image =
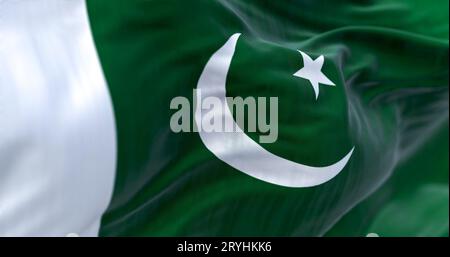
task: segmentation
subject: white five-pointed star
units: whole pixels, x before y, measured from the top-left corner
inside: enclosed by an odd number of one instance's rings
[[[319,83],[326,85],[335,86],[335,84],[331,81],[323,74],[321,70],[324,62],[324,56],[322,55],[317,58],[318,59],[313,60],[305,53],[299,50],[298,50],[301,54],[303,59],[304,67],[299,70],[292,75],[299,77],[309,80],[314,90],[315,94],[316,100],[318,99],[319,91]]]

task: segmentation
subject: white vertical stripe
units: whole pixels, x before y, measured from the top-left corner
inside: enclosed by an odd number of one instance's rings
[[[84,0],[0,0],[0,236],[63,236],[74,232],[82,236],[94,236],[98,234],[100,219],[110,200],[114,182],[116,159],[116,135],[112,105],[92,38]]]

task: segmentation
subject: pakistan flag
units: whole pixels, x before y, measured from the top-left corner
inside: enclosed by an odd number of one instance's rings
[[[449,2],[445,0],[305,0],[289,1],[247,0],[153,0],[106,1],[60,0],[0,0],[0,236],[365,236],[370,233],[382,236],[448,236],[449,230],[449,122]]]

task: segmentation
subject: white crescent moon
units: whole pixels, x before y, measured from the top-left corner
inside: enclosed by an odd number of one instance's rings
[[[199,130],[200,137],[205,146],[216,156],[221,160],[236,169],[248,175],[263,181],[274,184],[287,187],[310,187],[322,184],[328,181],[334,177],[345,167],[353,152],[354,146],[347,155],[337,162],[329,166],[321,167],[314,167],[305,165],[288,160],[273,154],[266,150],[248,136],[236,125],[236,132],[207,132]],[[230,64],[234,54],[237,41],[241,33],[236,33],[230,37],[224,45],[212,55],[204,68],[197,85],[197,89],[200,89],[201,93],[197,90],[197,100],[211,96],[218,97],[222,102],[223,110],[215,110],[214,107],[207,111],[201,111],[197,106],[195,112],[195,123],[199,129],[203,118],[208,112],[216,112],[216,115],[223,115],[224,124],[235,124],[234,120],[226,100],[226,79]]]

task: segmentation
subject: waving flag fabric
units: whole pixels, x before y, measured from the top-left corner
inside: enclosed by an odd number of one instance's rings
[[[236,0],[154,1],[135,0],[129,1],[35,0],[0,0],[0,235],[37,235],[64,236],[71,233],[87,236],[364,236],[370,232],[388,236],[448,236],[448,33],[448,1],[351,1],[240,1]],[[233,132],[208,131],[201,127],[205,118],[239,121],[238,114],[228,110],[231,102],[224,97],[248,99],[277,99],[264,107],[277,106],[276,131],[252,131],[244,126]],[[178,132],[170,125],[176,111],[172,103],[179,96],[189,102],[189,125]],[[208,97],[217,97],[226,108],[212,107],[204,113],[194,104]],[[244,117],[239,127],[255,117]],[[267,109],[267,116],[274,117],[274,113]]]

